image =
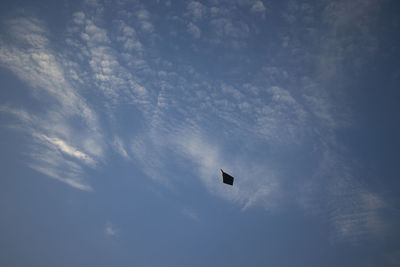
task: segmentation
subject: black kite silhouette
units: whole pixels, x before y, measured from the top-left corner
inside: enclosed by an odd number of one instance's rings
[[[234,177],[233,177],[230,175],[226,173],[221,169],[222,175],[223,183],[233,186]]]

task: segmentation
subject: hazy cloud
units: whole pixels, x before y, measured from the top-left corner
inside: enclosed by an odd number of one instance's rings
[[[123,142],[119,137],[115,137],[114,139],[113,146],[114,148],[122,157],[126,159],[130,159],[130,158],[125,148],[125,146]]]
[[[92,165],[95,163],[93,159],[86,154],[69,145],[64,141],[58,138],[52,137],[48,137],[45,135],[41,135],[40,137],[54,145],[63,152],[68,155],[76,158],[80,160],[81,160],[87,164]]]
[[[13,72],[31,88],[35,88],[35,93],[30,95],[40,102],[40,98],[49,98],[53,100],[52,105],[48,105],[47,110],[39,116],[32,115],[28,111],[4,107],[3,110],[13,114],[22,122],[20,129],[33,136],[33,145],[30,152],[31,160],[27,165],[42,173],[78,189],[90,191],[91,187],[83,181],[83,168],[80,164],[88,165],[94,168],[96,160],[92,156],[102,158],[101,136],[98,132],[99,126],[96,114],[70,83],[62,64],[59,63],[59,59],[48,46],[47,32],[45,26],[37,19],[23,18],[10,21],[14,30],[11,34],[17,37],[20,42],[25,42],[24,46],[18,43],[4,43],[0,49],[0,64]],[[71,118],[81,121],[84,129],[80,130],[79,138],[76,138],[76,132],[70,122]],[[30,31],[24,38],[23,34],[25,30]],[[92,145],[93,141],[97,143],[94,149]],[[79,147],[88,152],[82,152]]]
[[[192,23],[189,23],[187,27],[188,31],[193,37],[197,39],[200,38],[201,34],[201,30],[196,25]]]
[[[199,221],[199,215],[192,209],[186,208],[182,210],[182,213],[187,217],[194,221]]]
[[[107,222],[105,226],[104,233],[109,236],[116,236],[118,233],[118,231],[112,223],[108,222]]]
[[[195,21],[205,18],[207,12],[207,8],[201,3],[196,1],[190,1],[187,5],[187,16],[189,16]]]
[[[265,15],[265,13],[266,9],[262,1],[257,1],[252,5],[251,10],[252,12],[257,13],[261,15],[263,18]]]

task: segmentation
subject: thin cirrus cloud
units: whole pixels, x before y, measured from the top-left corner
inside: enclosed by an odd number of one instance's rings
[[[193,37],[197,39],[200,38],[201,34],[201,29],[200,31],[199,27],[194,24],[190,22],[187,27],[187,30]]]
[[[257,1],[252,5],[251,10],[254,13],[259,14],[262,16],[260,17],[265,17],[266,8],[265,7],[262,1]]]
[[[19,129],[32,135],[34,142],[31,154],[31,160],[27,165],[46,175],[79,189],[88,191],[92,190],[83,179],[83,165],[95,166],[95,158],[100,159],[102,155],[102,137],[98,131],[99,125],[95,112],[88,106],[86,102],[72,86],[65,75],[65,71],[60,63],[59,59],[49,47],[48,35],[44,24],[35,18],[28,17],[9,21],[11,37],[15,38],[16,42],[12,45],[4,43],[0,49],[0,60],[2,65],[10,70],[30,87],[34,89],[32,96],[54,100],[47,110],[34,115],[27,111],[11,107],[3,106],[2,111],[12,114],[22,123]],[[80,138],[76,138],[75,131],[71,124],[71,119],[78,117],[85,130],[81,131]]]
[[[109,236],[117,236],[119,232],[119,231],[115,226],[113,223],[109,222],[107,222],[105,226],[104,233]]]
[[[198,213],[192,209],[188,208],[186,208],[182,210],[182,214],[188,218],[194,221],[198,222],[200,219]]]
[[[207,9],[202,3],[195,1],[190,1],[187,5],[186,9],[187,9],[186,17],[187,16],[191,18],[195,21],[201,20],[204,19],[207,13]]]
[[[23,110],[2,106],[0,110],[4,113],[8,113],[18,119],[20,123],[16,126],[12,126],[13,129],[27,133],[32,136],[29,146],[30,150],[25,152],[30,158],[27,162],[27,166],[47,176],[67,184],[72,187],[86,191],[92,191],[92,188],[84,178],[85,170],[86,166],[93,168],[96,166],[96,161],[86,153],[82,152],[68,144],[63,140],[59,138],[46,136],[46,134],[50,134],[67,137],[68,126],[60,125],[59,120],[52,122],[27,113]],[[96,153],[94,153],[92,157],[96,157]]]
[[[335,135],[336,129],[350,128],[353,122],[351,112],[347,107],[332,101],[332,92],[329,83],[333,77],[343,77],[344,59],[351,63],[363,61],[358,55],[370,56],[376,42],[369,30],[373,24],[377,1],[354,2],[348,3],[339,1],[328,4],[323,11],[324,15],[322,19],[329,27],[320,34],[322,41],[321,48],[318,53],[310,54],[307,48],[297,46],[298,37],[295,32],[290,35],[289,42],[285,44],[286,49],[294,53],[301,51],[307,60],[314,58],[318,70],[314,78],[305,75],[298,81],[303,89],[302,96],[302,103],[310,118],[313,118],[314,125],[318,125],[316,137],[321,140],[318,150],[321,156],[312,178],[305,181],[299,202],[307,211],[327,216],[333,228],[331,235],[332,240],[356,243],[372,237],[383,236],[387,233],[388,227],[379,213],[388,206],[384,199],[379,195],[366,188],[359,181],[359,173],[345,157],[341,151],[346,150],[340,143]],[[302,6],[292,3],[288,7],[286,17],[289,25],[301,21],[307,25],[310,40],[315,39],[315,35],[318,30],[316,25],[315,16],[316,11],[314,7],[307,5]],[[353,53],[343,54],[349,41],[359,51],[368,51],[368,53]],[[350,5],[357,5],[357,14],[350,14]],[[360,32],[360,35],[346,35],[349,30]],[[335,82],[346,83],[346,79],[335,79]],[[325,199],[327,200],[319,204],[316,199]],[[357,19],[357,23],[349,23],[352,19]],[[352,65],[354,71],[357,71],[357,67]],[[341,88],[337,86],[333,88]]]
[[[130,157],[121,138],[117,137],[114,138],[113,146],[116,152],[117,152],[124,158],[128,160],[130,159]]]
[[[0,50],[0,56],[1,64],[11,70],[22,80],[37,90],[38,94],[46,93],[55,99],[58,104],[62,106],[64,112],[68,112],[71,115],[80,115],[89,124],[91,128],[97,128],[97,119],[93,111],[87,105],[84,99],[80,98],[79,96],[71,86],[64,76],[64,71],[55,54],[48,46],[49,41],[46,37],[46,30],[40,21],[34,18],[23,18],[19,20],[16,19],[9,22],[11,30],[11,36],[16,38],[17,42],[15,46],[11,46],[2,42]]]
[[[45,135],[42,135],[39,137],[50,143],[54,145],[64,153],[70,156],[82,161],[86,164],[90,165],[94,165],[96,163],[95,162],[91,157],[84,153],[69,145],[64,141],[58,138],[53,137],[49,137]]]

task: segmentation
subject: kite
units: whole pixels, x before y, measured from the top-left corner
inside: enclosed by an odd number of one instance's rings
[[[233,186],[234,177],[233,177],[230,175],[226,173],[221,169],[222,175],[223,183]]]

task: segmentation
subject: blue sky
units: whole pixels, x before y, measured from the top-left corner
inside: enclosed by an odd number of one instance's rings
[[[399,125],[398,90],[400,76],[399,53],[399,5],[390,0],[318,1],[213,0],[203,1],[106,1],[89,0],[83,1],[2,1],[0,15],[0,118],[1,124],[0,235],[0,266],[398,266],[400,262],[399,166],[398,159],[400,129]],[[221,184],[220,168],[235,176],[234,187]]]

